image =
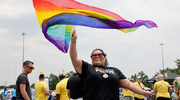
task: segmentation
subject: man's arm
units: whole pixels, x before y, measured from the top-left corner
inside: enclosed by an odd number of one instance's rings
[[[70,89],[67,89],[68,98],[70,99]]]
[[[171,89],[170,91],[170,87],[168,87],[168,91],[170,94]]]
[[[60,94],[56,94],[56,100],[60,100]]]
[[[50,94],[47,88],[45,88],[44,91],[46,95],[50,95]]]
[[[156,92],[157,92],[157,90],[154,86],[153,91]]]
[[[26,86],[26,84],[20,84],[20,91],[22,95],[25,100],[30,100],[30,99],[26,91],[25,92]]]

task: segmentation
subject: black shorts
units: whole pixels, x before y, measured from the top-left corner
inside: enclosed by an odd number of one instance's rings
[[[157,100],[170,100],[170,98],[158,97]]]
[[[10,100],[16,100],[16,97],[12,97],[12,99]]]
[[[134,97],[135,100],[143,100],[145,99],[141,99]]]

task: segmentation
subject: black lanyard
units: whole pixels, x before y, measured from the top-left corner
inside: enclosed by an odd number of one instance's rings
[[[139,81],[138,83],[142,90],[143,89],[144,90],[140,84]]]

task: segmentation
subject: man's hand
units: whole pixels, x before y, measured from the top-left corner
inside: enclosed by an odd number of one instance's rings
[[[148,91],[144,91],[144,94],[142,94],[146,97],[152,96],[154,94],[152,92]]]

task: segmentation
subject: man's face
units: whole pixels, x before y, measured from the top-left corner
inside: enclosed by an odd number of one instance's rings
[[[25,69],[27,73],[31,73],[34,68],[32,63],[30,63],[30,64],[25,66]]]
[[[140,82],[142,81],[142,78],[140,78],[136,80],[138,80],[138,82]]]

